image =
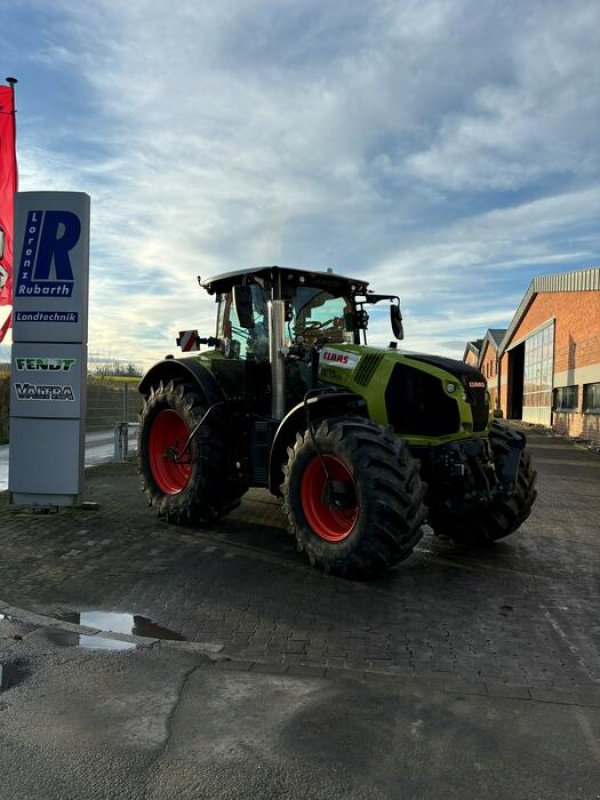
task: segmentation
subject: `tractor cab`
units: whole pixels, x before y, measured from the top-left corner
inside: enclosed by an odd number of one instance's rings
[[[200,285],[216,297],[218,305],[216,336],[217,345],[224,358],[224,362],[213,364],[225,382],[242,383],[246,386],[258,382],[271,397],[271,417],[281,420],[288,409],[301,401],[305,394],[317,385],[319,352],[324,346],[365,343],[368,315],[364,308],[366,304],[386,300],[391,302],[392,327],[396,336],[401,339],[401,321],[398,297],[369,293],[365,282],[327,272],[299,270],[273,266],[248,271],[232,272],[205,280],[199,279]]]

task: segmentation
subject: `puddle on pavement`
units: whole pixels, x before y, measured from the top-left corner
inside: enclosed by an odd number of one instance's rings
[[[47,634],[49,640],[58,645],[64,647],[79,647],[85,649],[97,649],[114,651],[135,649],[136,644],[132,642],[118,640],[104,637],[99,634],[95,635],[81,635],[73,632],[57,631],[49,630]]]
[[[185,637],[178,633],[170,630],[159,625],[144,616],[113,612],[93,611],[65,614],[60,616],[61,621],[97,628],[101,631],[111,633],[130,634],[147,638],[176,641],[185,641]],[[135,643],[98,635],[87,635],[70,632],[48,630],[48,638],[56,644],[63,646],[75,646],[88,649],[121,650],[129,650],[136,647]]]

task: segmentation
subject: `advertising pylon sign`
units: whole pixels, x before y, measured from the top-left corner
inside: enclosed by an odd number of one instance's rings
[[[11,362],[10,436],[9,457],[9,491],[14,504],[45,507],[78,505],[82,499],[85,437],[88,316],[89,239],[90,198],[87,194],[70,192],[28,192],[15,194],[15,245],[13,298],[13,340]]]

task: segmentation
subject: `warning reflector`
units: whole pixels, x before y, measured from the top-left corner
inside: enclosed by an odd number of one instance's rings
[[[188,331],[180,331],[176,343],[181,349],[183,352],[187,352],[200,349],[198,330],[190,330]]]

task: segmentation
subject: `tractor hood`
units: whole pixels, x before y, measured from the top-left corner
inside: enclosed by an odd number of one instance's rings
[[[396,432],[417,443],[426,438],[444,438],[470,435],[475,432],[485,432],[489,423],[489,397],[486,380],[480,371],[458,360],[432,355],[401,352],[395,348],[377,348],[363,345],[329,344],[319,352],[319,377],[322,381],[347,388],[363,397],[368,402],[370,417],[383,424],[391,424]]]
[[[476,368],[466,364],[462,361],[440,356],[400,351],[395,348],[379,348],[371,346],[342,344],[330,344],[322,348],[319,361],[323,368],[336,367],[345,371],[358,369],[359,376],[365,370],[367,365],[383,360],[390,361],[400,361],[416,369],[424,369],[424,365],[442,370],[459,379],[464,386],[475,385],[479,388],[487,388],[487,381],[481,372]]]
[[[440,368],[461,379],[466,378],[468,382],[482,382],[487,385],[484,377],[480,371],[476,368],[466,364],[462,361],[439,356],[423,354],[404,354],[407,359]]]

